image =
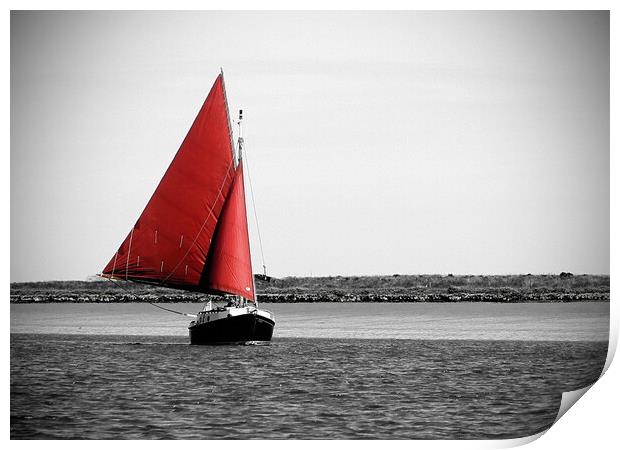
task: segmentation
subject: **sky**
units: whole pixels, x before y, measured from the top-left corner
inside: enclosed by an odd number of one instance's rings
[[[139,216],[179,146],[222,66],[224,70],[230,111],[244,110],[245,164],[249,166],[267,269],[272,276],[411,274],[609,273],[610,242],[609,131],[609,16],[607,12],[353,12],[11,12],[11,217],[11,281],[86,279],[102,270]],[[259,273],[262,264],[250,201],[250,229],[254,270]]]

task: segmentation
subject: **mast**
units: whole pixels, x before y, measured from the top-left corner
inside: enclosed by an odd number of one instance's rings
[[[239,118],[237,123],[238,125],[238,159],[242,159],[242,151],[244,143],[244,141],[242,135],[242,126],[243,114],[243,110],[239,109]]]
[[[238,139],[237,143],[238,153],[238,159],[237,166],[241,162],[242,158],[242,154],[244,147],[244,141],[242,133],[243,109],[239,109],[239,115],[237,123],[238,127]],[[256,286],[253,272],[251,262],[251,249],[250,251],[250,264],[251,272],[252,290],[254,294],[254,302],[257,309],[258,309],[258,301],[256,291]]]

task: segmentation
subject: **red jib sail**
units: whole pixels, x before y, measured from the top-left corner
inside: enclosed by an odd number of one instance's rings
[[[252,273],[247,220],[245,200],[243,172],[243,163],[240,159],[235,175],[233,183],[227,198],[218,223],[204,269],[201,285],[210,290],[240,295],[250,301],[254,301],[254,289]]]
[[[208,291],[207,287],[200,282],[213,235],[235,174],[231,135],[223,79],[221,74],[215,82],[180,148],[141,215],[116,253],[101,274],[107,277],[150,283],[189,290]]]

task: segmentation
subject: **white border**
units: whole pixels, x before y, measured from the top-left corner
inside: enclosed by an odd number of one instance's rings
[[[329,10],[348,9],[352,4],[357,9],[375,10],[382,9],[416,9],[425,10],[470,9],[479,10],[534,9],[598,9],[611,10],[611,80],[618,79],[618,32],[617,10],[611,1],[534,1],[530,0],[497,2],[487,1],[398,1],[394,0],[345,2],[333,0],[297,1],[294,6],[285,1],[264,1],[260,3],[249,1],[213,1],[179,0],[174,2],[155,0],[149,2],[132,0],[121,1],[111,0],[90,2],[66,1],[47,2],[43,1],[8,1],[3,23],[4,39],[3,52],[6,98],[10,98],[10,18],[9,9],[159,9],[166,10],[189,9],[212,9],[216,10],[265,9]],[[617,438],[614,400],[619,397],[618,383],[620,376],[617,364],[609,366],[617,345],[618,327],[618,314],[615,296],[618,284],[615,277],[618,273],[618,240],[612,231],[611,238],[611,319],[610,353],[607,363],[609,368],[601,380],[594,384],[581,400],[569,411],[541,438],[530,444],[531,448],[565,447],[570,448],[609,448],[609,443],[618,442]],[[618,94],[613,80],[611,90],[611,152],[610,156],[611,184],[611,231],[619,228],[617,200],[618,196],[618,182],[615,176],[618,172],[617,141],[617,130],[613,125],[617,116]],[[499,448],[526,443],[527,439],[507,441],[394,441],[380,444],[409,449],[412,445],[423,448]],[[7,149],[2,153],[4,176],[2,182],[2,198],[5,212],[9,210],[10,190],[10,102],[5,101],[4,140]],[[5,256],[2,272],[8,288],[10,265],[10,222],[5,219],[2,223],[2,249]],[[377,442],[303,441],[294,443],[295,447],[312,448],[318,445],[332,447],[346,445],[369,448]],[[16,448],[29,447],[33,444],[81,448],[85,443],[72,441],[42,442],[10,441],[9,445]],[[204,449],[204,442],[155,442],[147,441],[137,444],[161,449],[180,445]],[[289,447],[291,443],[284,441],[261,441],[251,443],[252,447],[269,449]],[[9,398],[9,384],[6,379],[3,397],[5,408],[5,428],[8,440],[10,419]],[[235,448],[249,443],[222,441],[208,444],[220,448]],[[10,361],[9,348],[5,340],[3,364],[5,375],[10,373]],[[7,297],[5,305],[5,330],[10,330],[10,305]],[[109,442],[97,441],[88,444],[95,448],[108,448]],[[122,447],[136,446],[136,442],[114,443]]]

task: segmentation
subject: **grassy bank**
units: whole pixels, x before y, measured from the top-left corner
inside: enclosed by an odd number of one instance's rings
[[[266,302],[456,302],[462,301],[487,302],[559,302],[582,301],[609,301],[610,277],[601,275],[575,275],[563,273],[559,275],[400,275],[380,276],[288,277],[279,279],[257,280],[258,300]],[[209,297],[202,294],[181,291],[133,283],[102,281],[97,282],[77,281],[53,281],[44,282],[10,283],[11,303],[53,302],[203,302]]]

